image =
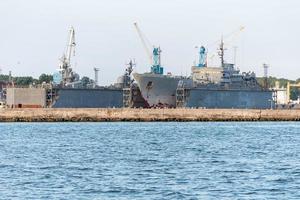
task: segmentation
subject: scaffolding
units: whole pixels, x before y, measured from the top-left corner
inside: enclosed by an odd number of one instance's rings
[[[182,87],[178,87],[176,91],[176,107],[179,108],[186,107],[186,102],[187,98],[189,95],[189,89]]]
[[[125,87],[127,88],[123,88],[123,107],[127,108],[130,107],[131,107],[132,98],[131,91],[131,87]]]
[[[55,103],[57,95],[57,89],[50,87],[52,88],[47,88],[46,91],[46,107],[51,108],[54,103]]]

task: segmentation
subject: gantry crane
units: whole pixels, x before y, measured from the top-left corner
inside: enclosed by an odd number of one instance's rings
[[[144,34],[142,32],[139,27],[137,23],[134,23],[135,28],[138,34],[144,48],[147,54],[149,61],[151,65],[151,72],[155,74],[163,74],[163,68],[161,65],[161,51],[160,47],[156,47],[153,45],[150,46],[154,47],[152,49],[152,54],[149,48],[150,45],[148,45],[147,44],[148,41],[148,44],[151,44]]]
[[[65,52],[60,60],[61,62],[59,66],[61,75],[62,75],[62,84],[65,85],[74,82],[75,78],[75,75],[72,70],[71,65],[71,58],[72,54],[74,57],[75,53],[75,45],[76,47],[75,38],[75,31],[73,27],[71,27],[69,31],[69,37],[67,47]]]

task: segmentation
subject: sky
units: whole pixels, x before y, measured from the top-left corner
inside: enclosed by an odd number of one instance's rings
[[[76,53],[72,58],[73,70],[82,76],[94,77],[93,67],[100,67],[99,78],[100,85],[106,85],[112,83],[124,72],[126,63],[131,59],[135,59],[136,63],[135,71],[142,73],[150,70],[150,64],[146,53],[132,23],[137,22],[140,28],[152,45],[160,46],[162,50],[162,64],[165,68],[165,72],[171,72],[176,75],[189,75],[191,67],[197,56],[196,46],[204,45],[208,49],[209,55],[209,65],[218,66],[217,51],[217,45],[223,35],[226,49],[226,62],[233,62],[234,54],[233,48],[236,47],[236,63],[241,71],[253,71],[259,76],[263,75],[262,63],[266,63],[270,66],[268,75],[293,79],[299,78],[300,48],[300,1],[295,0],[176,0],[19,0],[0,0],[0,67],[5,75],[10,71],[16,76],[21,76],[25,75],[37,77],[42,73],[52,74],[57,71],[60,58],[66,49],[69,27],[75,27]],[[246,28],[242,31],[238,31],[241,26]]]

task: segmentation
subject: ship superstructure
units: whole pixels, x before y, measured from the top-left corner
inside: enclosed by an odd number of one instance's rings
[[[247,72],[242,73],[236,68],[234,64],[227,63],[224,58],[224,49],[225,51],[223,40],[220,41],[219,54],[222,66],[218,67],[196,66],[192,66],[192,75],[190,80],[180,81],[177,89],[176,106],[179,107],[191,107],[214,108],[254,108],[261,109],[270,107],[270,101],[272,101],[272,95],[273,91],[262,87],[257,81],[256,76],[254,72]]]
[[[200,64],[197,66],[193,66],[191,70],[192,74],[192,79],[193,87],[215,87],[227,89],[239,89],[256,90],[260,90],[264,89],[257,83],[256,76],[254,72],[245,72],[241,73],[239,69],[238,70],[234,64],[225,62],[224,55],[224,49],[225,51],[223,40],[221,42],[219,49],[219,54],[221,62],[221,67],[209,67],[205,64]],[[200,57],[203,57],[203,52],[205,52],[205,48],[201,46],[204,50],[200,51]]]

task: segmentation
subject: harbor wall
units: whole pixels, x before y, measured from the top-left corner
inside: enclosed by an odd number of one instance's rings
[[[22,109],[0,109],[0,122],[43,122],[72,121],[76,122],[95,121],[300,121],[300,110],[270,110],[240,109],[127,109],[123,108],[107,109],[61,109],[45,108],[35,109],[26,108]]]

